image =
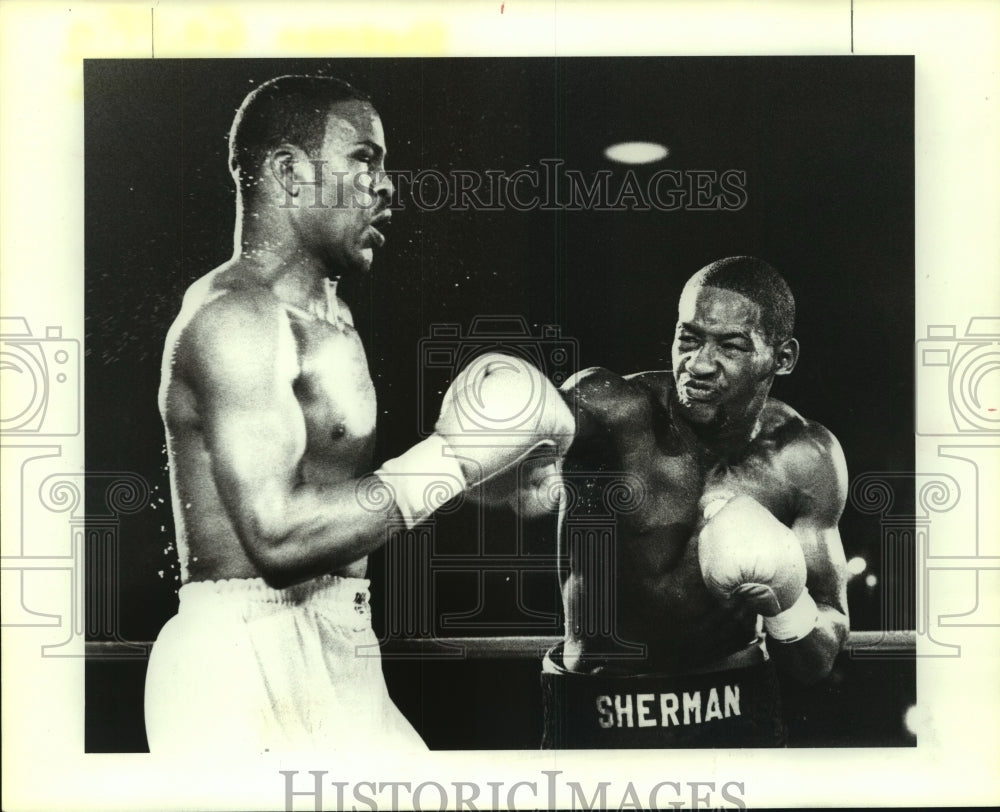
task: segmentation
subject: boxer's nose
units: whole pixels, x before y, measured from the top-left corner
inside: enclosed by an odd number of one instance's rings
[[[376,181],[373,185],[373,191],[378,195],[382,196],[387,204],[395,193],[395,187],[388,171],[383,170],[376,174]]]
[[[688,364],[688,370],[692,375],[699,376],[708,376],[712,374],[716,371],[716,364],[715,351],[710,343],[705,343],[696,351],[692,355]]]

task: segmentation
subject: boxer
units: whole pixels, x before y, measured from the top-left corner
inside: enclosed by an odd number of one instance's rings
[[[774,378],[792,373],[800,352],[793,333],[794,299],[785,281],[770,265],[751,257],[731,257],[714,262],[694,275],[682,290],[672,348],[672,369],[622,376],[598,367],[582,371],[564,384],[563,393],[576,413],[577,435],[563,463],[561,554],[567,565],[562,584],[566,623],[565,641],[547,655],[542,669],[546,706],[545,747],[775,746],[785,743],[775,667],[807,683],[827,675],[849,632],[845,559],[837,524],[846,499],[847,470],[839,443],[828,430],[768,395]],[[612,516],[614,537],[600,534]],[[629,492],[622,508],[621,487]]]
[[[556,390],[530,365],[502,355],[480,358],[458,376],[446,394],[435,433],[401,456],[372,469],[377,404],[365,354],[346,303],[336,294],[339,277],[367,272],[384,236],[393,189],[384,167],[386,148],[381,120],[367,96],[335,78],[285,76],[268,81],[249,94],[237,113],[230,135],[230,164],[239,195],[234,257],[191,285],[166,340],[158,401],[165,427],[182,577],[178,613],[167,622],[153,647],[146,679],[145,718],[150,751],[208,755],[283,750],[426,749],[387,693],[368,605],[367,555],[385,542],[393,528],[416,525],[451,497],[484,483],[544,446],[561,455],[558,436],[573,438],[572,417]],[[519,415],[515,431],[510,431],[511,414]]]

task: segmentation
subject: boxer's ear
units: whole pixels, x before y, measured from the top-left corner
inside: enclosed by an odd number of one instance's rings
[[[798,360],[800,347],[796,338],[790,338],[777,345],[775,349],[775,375],[787,375],[792,372]]]
[[[283,192],[286,203],[291,206],[291,199],[299,196],[300,186],[304,184],[313,185],[314,181],[312,176],[314,168],[303,150],[293,145],[281,144],[270,152],[267,159],[267,169]]]

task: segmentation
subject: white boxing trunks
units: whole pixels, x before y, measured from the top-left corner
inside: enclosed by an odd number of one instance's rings
[[[371,626],[367,580],[326,576],[279,590],[268,587],[261,578],[187,583],[179,589],[180,609],[162,628],[151,653],[145,684],[145,723],[150,752],[205,753],[354,750],[426,750],[426,746],[389,697],[381,667],[380,648]]]

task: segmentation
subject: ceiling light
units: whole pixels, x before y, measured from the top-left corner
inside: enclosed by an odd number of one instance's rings
[[[669,151],[666,146],[653,142],[628,141],[615,144],[605,149],[604,154],[611,161],[628,164],[643,164],[655,162],[667,157]]]

